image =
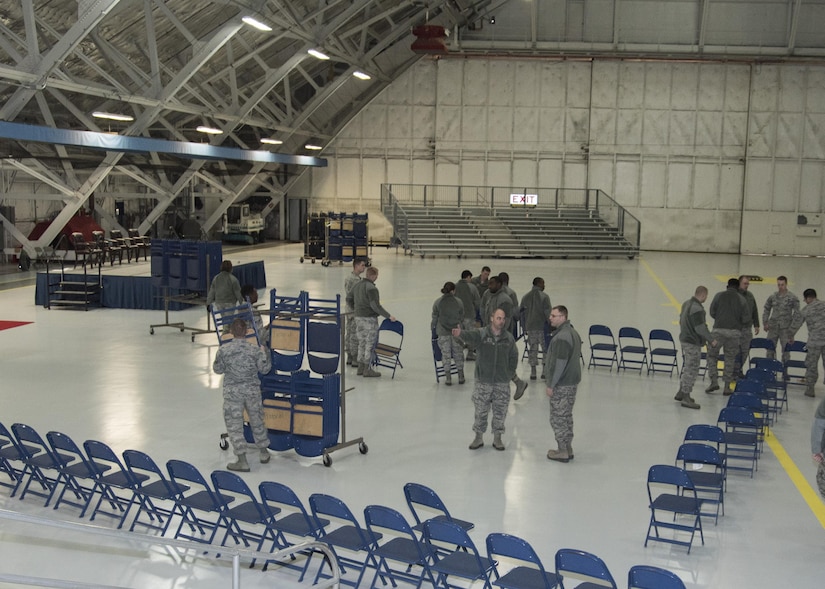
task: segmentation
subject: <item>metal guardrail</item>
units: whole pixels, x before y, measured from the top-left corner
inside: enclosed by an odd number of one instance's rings
[[[541,210],[583,209],[590,211],[616,230],[623,239],[637,252],[640,246],[641,226],[639,220],[600,189],[537,188],[515,187],[399,184],[382,184],[380,202],[382,211],[392,224],[397,239],[405,249],[409,249],[407,215],[403,206],[428,207],[453,207],[473,209],[477,215],[488,209],[492,215],[497,208],[512,208],[511,195],[535,196],[535,204],[529,207]]]
[[[212,548],[217,556],[211,558],[221,559],[232,558],[232,575],[231,588],[240,589],[240,557],[244,557],[272,561],[290,557],[294,553],[310,549],[322,552],[330,562],[331,578],[309,586],[319,589],[338,587],[340,580],[340,570],[335,553],[324,543],[315,541],[300,543],[275,552],[263,552],[189,541],[184,541],[132,532],[110,529],[83,523],[75,523],[29,515],[0,509],[0,519],[14,521],[39,526],[46,526],[71,532],[89,534],[102,538],[111,538],[126,542],[156,545],[192,550],[197,554],[202,553],[205,547]],[[10,574],[0,572],[0,583],[67,589],[124,589],[123,587],[40,577]],[[9,565],[8,559],[2,559],[4,567]]]

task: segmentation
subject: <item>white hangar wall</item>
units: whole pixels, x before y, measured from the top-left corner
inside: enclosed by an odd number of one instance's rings
[[[825,255],[825,245],[817,225],[825,188],[825,66],[623,61],[561,61],[482,58],[456,59],[421,60],[353,119],[325,152],[330,167],[312,170],[291,192],[291,196],[312,195],[314,210],[378,211],[380,183],[601,188],[642,221],[642,249]],[[372,234],[390,231],[371,221]],[[798,225],[799,215],[804,215],[808,225]]]

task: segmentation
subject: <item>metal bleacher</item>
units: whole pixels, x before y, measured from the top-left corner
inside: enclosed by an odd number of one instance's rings
[[[514,189],[499,187],[456,187],[409,185],[382,185],[382,210],[393,225],[396,242],[403,246],[406,253],[423,256],[525,258],[572,258],[635,257],[639,251],[640,225],[636,219],[601,191],[595,190],[530,189],[524,193],[540,194],[535,205],[511,205],[511,194],[519,194]],[[462,198],[462,194],[471,194],[471,198]]]

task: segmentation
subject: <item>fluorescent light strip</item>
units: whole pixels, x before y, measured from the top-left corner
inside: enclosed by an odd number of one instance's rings
[[[265,24],[250,16],[245,16],[241,18],[243,22],[259,30],[264,32],[268,32],[273,31],[271,27]]]
[[[216,135],[224,133],[219,129],[206,126],[197,126],[196,131],[207,134],[211,134]]]
[[[353,72],[353,76],[361,80],[370,80],[372,77],[368,74],[364,72],[356,70],[357,71]]]
[[[328,60],[331,58],[330,57],[318,50],[314,49],[311,49],[307,51],[307,53],[320,60]]]
[[[282,140],[271,138],[263,138],[259,141],[264,144],[275,145],[280,145],[284,142]]]
[[[92,113],[92,116],[96,118],[112,120],[124,122],[130,122],[134,120],[134,117],[127,115],[97,111]]]
[[[310,150],[321,150],[324,148],[321,146],[309,143],[305,145],[305,149]]]

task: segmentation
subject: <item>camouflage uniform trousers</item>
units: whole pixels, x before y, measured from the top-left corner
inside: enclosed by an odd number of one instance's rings
[[[544,348],[544,334],[543,330],[531,330],[526,332],[526,339],[528,351],[528,362],[531,367],[538,365],[538,353],[540,349],[543,354],[547,351]]]
[[[510,400],[510,388],[509,383],[483,383],[476,381],[472,397],[475,409],[473,431],[479,434],[484,433],[487,429],[488,415],[492,406],[492,415],[491,429],[494,434],[503,434],[505,430],[504,424]]]
[[[572,442],[573,436],[573,417],[572,413],[577,391],[577,385],[571,386],[557,386],[553,388],[553,395],[549,398],[550,412],[550,423],[553,430],[555,438],[559,448],[563,448]]]
[[[818,466],[816,478],[817,483],[820,494],[825,498],[825,463],[820,463]]]
[[[725,359],[724,363],[723,382],[728,385],[733,379],[734,365],[736,356],[739,352],[739,346],[740,330],[736,329],[717,329],[712,332],[712,337],[717,343],[716,348],[708,344],[707,361],[707,371],[712,385],[718,385],[718,361],[720,350],[724,353]]]
[[[785,363],[789,358],[789,354],[785,351],[785,347],[792,337],[793,333],[790,327],[780,327],[773,323],[770,323],[767,327],[766,337],[774,343],[774,346],[782,351],[782,362]],[[776,354],[774,350],[767,350],[766,355],[768,358],[775,359]]]
[[[250,425],[255,442],[254,446],[260,449],[268,448],[270,442],[264,422],[260,388],[241,389],[234,388],[224,391],[223,415],[230,442],[236,455],[246,454],[252,446],[246,442],[243,430],[244,417],[243,413],[245,408],[248,416]]]
[[[682,349],[684,357],[679,389],[683,395],[691,396],[694,385],[698,375],[701,359],[701,346],[685,342],[681,342]]]
[[[438,336],[437,340],[442,356],[442,364],[449,375],[449,362],[451,358],[455,364],[457,370],[464,371],[464,356],[462,347],[458,340],[450,335]]]
[[[358,335],[357,334],[356,323],[354,315],[351,314],[346,317],[346,337],[345,342],[346,352],[354,358],[357,358],[359,351]]]
[[[748,367],[749,351],[751,342],[753,338],[753,327],[747,327],[742,329],[740,333],[738,359],[735,363],[734,370],[735,373],[742,372],[746,372]]]
[[[355,324],[358,342],[358,362],[364,364],[371,364],[373,352],[378,336],[378,321],[377,317],[355,317]]]
[[[806,372],[805,376],[806,384],[809,390],[813,390],[814,387],[818,379],[818,365],[820,357],[822,357],[825,363],[825,345],[808,343],[806,346],[807,351],[805,360]]]

